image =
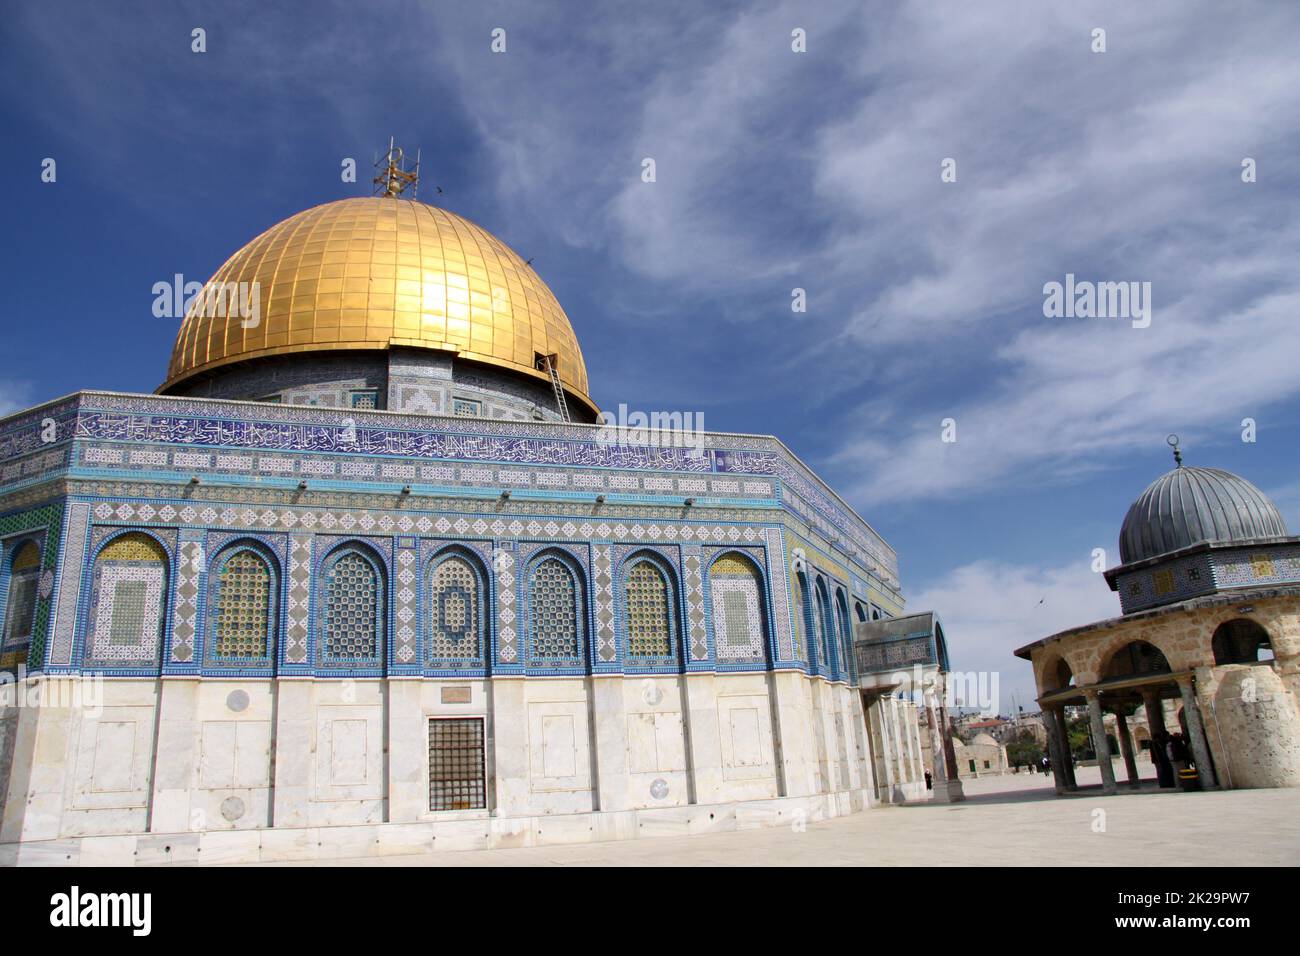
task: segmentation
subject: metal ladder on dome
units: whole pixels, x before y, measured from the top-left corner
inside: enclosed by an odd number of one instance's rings
[[[572,421],[562,385],[559,378],[558,373],[549,356],[543,356],[542,360],[544,367],[550,378],[556,398],[557,407],[564,422],[568,423]]]

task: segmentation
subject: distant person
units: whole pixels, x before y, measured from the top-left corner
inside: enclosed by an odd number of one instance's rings
[[[1051,762],[1048,755],[1044,755],[1041,760],[1041,769],[1043,774],[1046,775],[1050,773],[1051,769]]]
[[[1175,779],[1178,774],[1189,766],[1190,758],[1183,734],[1177,732],[1169,736],[1166,746],[1166,754],[1172,766]]]
[[[1157,771],[1158,786],[1162,788],[1170,788],[1176,785],[1173,768],[1168,754],[1169,736],[1166,731],[1158,731],[1153,737],[1153,745],[1151,749],[1151,756]]]
[[[933,780],[931,772],[927,770],[924,775],[927,790],[933,790]]]

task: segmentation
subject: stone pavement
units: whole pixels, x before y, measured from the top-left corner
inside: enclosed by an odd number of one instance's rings
[[[949,805],[924,803],[879,808],[795,830],[786,828],[565,846],[435,853],[423,855],[332,861],[328,865],[405,866],[726,866],[771,865],[825,866],[858,865],[1138,865],[1300,865],[1300,789],[1194,793],[1143,791],[1104,797],[1099,790],[1100,775],[1096,768],[1080,768],[1077,775],[1082,791],[1064,800],[1053,797],[1050,776],[1014,775],[966,781],[967,802]],[[1096,810],[1104,810],[1104,832],[1094,832]]]

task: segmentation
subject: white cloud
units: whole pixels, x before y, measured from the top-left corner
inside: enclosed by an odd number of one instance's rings
[[[1063,630],[1120,614],[1118,596],[1111,592],[1101,574],[1093,572],[1088,561],[1041,569],[988,559],[960,566],[929,586],[908,597],[909,610],[934,610],[940,615],[947,637],[951,667],[956,671],[999,672],[1000,713],[1011,713],[1013,692],[1026,711],[1037,710],[1031,664],[1014,656],[1013,650]]]
[[[481,116],[508,195],[527,191],[536,217],[573,243],[605,247],[627,267],[666,288],[666,302],[743,318],[746,301],[792,285],[807,287],[815,307],[798,330],[763,330],[788,377],[849,435],[837,461],[856,479],[845,491],[868,506],[885,501],[968,494],[1064,467],[1097,467],[1176,428],[1188,436],[1300,393],[1288,360],[1300,344],[1297,325],[1300,200],[1287,165],[1300,147],[1300,63],[1294,56],[1300,9],[1260,6],[1243,15],[1208,0],[1108,6],[1098,11],[1010,1],[908,5],[869,12],[856,3],[776,3],[714,18],[693,31],[647,33],[619,18],[595,19],[581,39],[609,52],[607,82],[580,84],[566,51],[520,110],[502,93],[510,79],[463,51],[454,54],[469,114]],[[1143,331],[1113,320],[1046,320],[1041,315],[1042,285],[1067,273],[1093,279],[1149,281],[1153,284],[1154,324]],[[940,445],[938,420],[950,415],[959,421],[960,443]],[[1088,47],[1098,16],[1105,20],[1110,51],[1095,55]],[[789,53],[790,25],[808,27],[809,53]],[[657,158],[659,182],[648,186],[637,179],[642,155]],[[1239,182],[1243,156],[1260,160],[1260,183]],[[958,159],[958,183],[940,183],[940,159]]]

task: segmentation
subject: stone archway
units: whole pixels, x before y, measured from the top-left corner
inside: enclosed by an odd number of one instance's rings
[[[1268,631],[1257,622],[1248,618],[1235,618],[1223,622],[1215,630],[1211,640],[1211,646],[1215,665],[1245,664],[1274,659],[1273,645]]]
[[[1112,651],[1102,668],[1100,676],[1102,681],[1161,674],[1173,672],[1163,651],[1153,644],[1143,640],[1137,639],[1128,641]]]

